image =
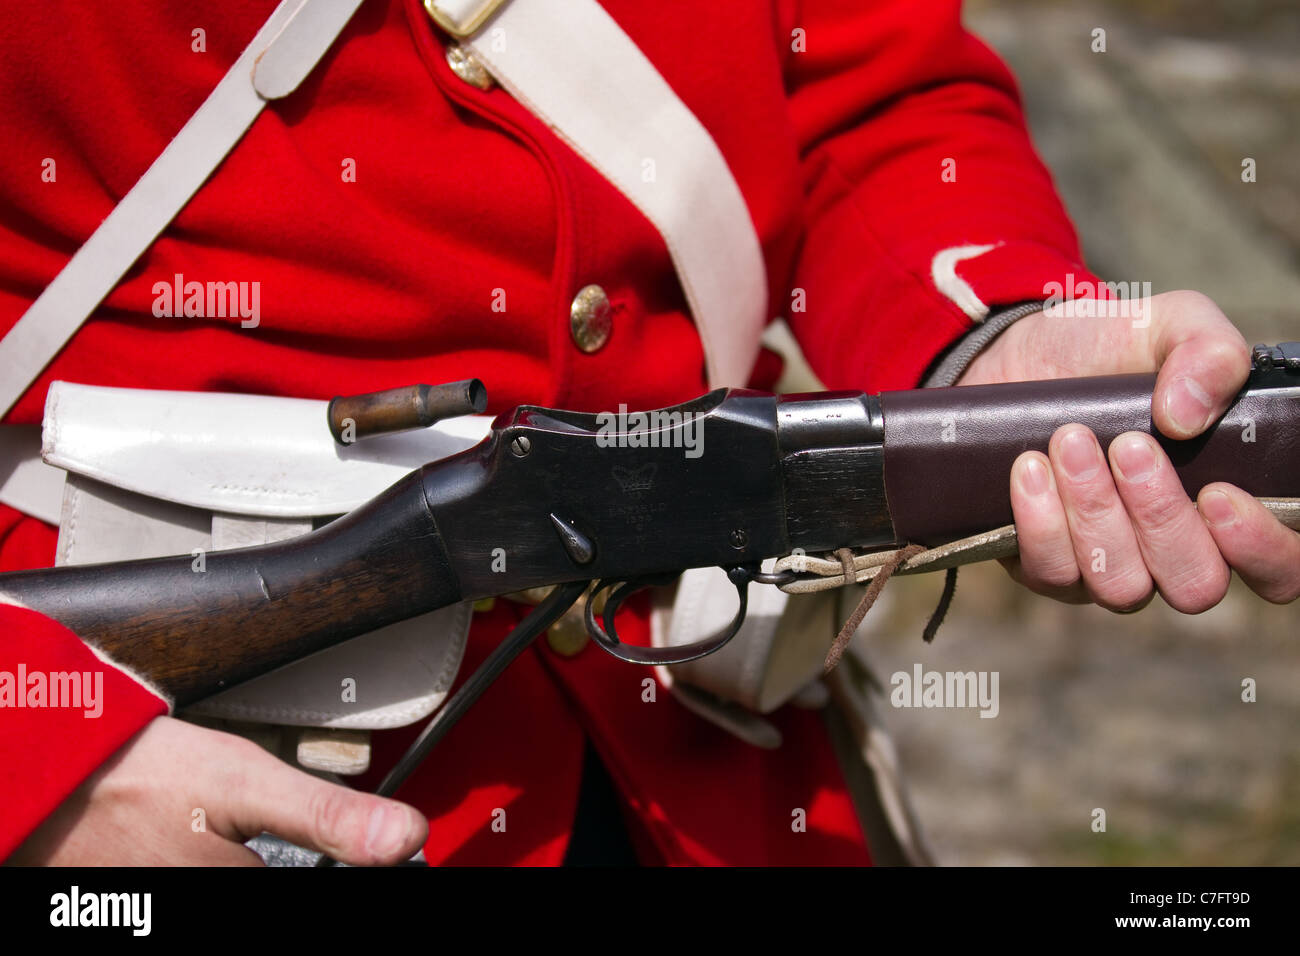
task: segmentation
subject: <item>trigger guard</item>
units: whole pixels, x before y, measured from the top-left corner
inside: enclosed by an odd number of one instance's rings
[[[634,593],[646,587],[668,582],[663,577],[642,578],[621,582],[599,581],[587,600],[584,615],[588,633],[599,646],[614,657],[630,663],[654,666],[680,664],[699,659],[720,650],[738,633],[746,617],[748,577],[729,572],[728,577],[736,588],[739,599],[738,611],[726,629],[718,635],[693,643],[668,647],[649,647],[625,644],[618,637],[613,619],[623,602]],[[595,595],[606,588],[613,588],[607,599],[603,615],[603,626],[596,620],[594,611]]]

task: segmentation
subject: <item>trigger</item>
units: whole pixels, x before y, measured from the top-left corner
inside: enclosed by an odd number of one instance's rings
[[[729,580],[736,587],[739,601],[737,613],[727,627],[716,635],[689,644],[664,647],[648,647],[624,644],[618,637],[615,624],[617,611],[628,597],[648,586],[670,583],[677,575],[657,575],[623,581],[599,581],[586,605],[584,614],[588,632],[596,643],[613,656],[627,662],[653,666],[685,663],[712,654],[727,644],[741,630],[747,611],[747,589],[756,569],[744,566],[725,569]],[[606,589],[611,589],[605,603],[602,625],[595,617],[596,595]]]

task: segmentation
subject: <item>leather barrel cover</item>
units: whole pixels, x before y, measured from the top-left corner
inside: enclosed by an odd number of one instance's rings
[[[1155,375],[1142,374],[882,393],[885,436],[884,469],[887,498],[900,541],[934,545],[1011,523],[1009,470],[1016,457],[1029,448],[1046,452],[1051,435],[1062,425],[1079,422],[1095,431],[1104,450],[1117,435],[1134,430],[1154,433],[1150,405]],[[1213,481],[1228,481],[1259,497],[1300,496],[1300,387],[1248,389],[1211,430],[1197,439],[1180,443],[1157,435],[1190,494]]]

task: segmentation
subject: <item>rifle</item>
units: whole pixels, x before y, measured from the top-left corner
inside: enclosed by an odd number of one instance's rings
[[[748,582],[789,585],[801,576],[794,571],[762,572],[760,561],[796,552],[879,551],[911,543],[934,545],[1010,523],[1008,472],[1015,457],[1027,449],[1044,449],[1056,428],[1072,421],[1091,427],[1103,444],[1130,429],[1156,434],[1149,414],[1154,375],[1117,376],[869,394],[845,391],[778,396],[744,389],[720,389],[676,407],[612,418],[526,405],[497,417],[490,435],[474,447],[411,472],[369,503],[305,536],[264,546],[210,553],[200,574],[188,556],[23,571],[0,575],[0,598],[47,614],[184,706],[359,634],[451,604],[545,586],[561,585],[502,646],[505,662],[564,612],[591,585],[609,595],[600,621],[587,601],[587,628],[604,649],[635,664],[679,664],[719,649],[740,629]],[[1182,443],[1157,435],[1189,493],[1213,481],[1229,481],[1261,499],[1300,496],[1300,343],[1255,347],[1249,381],[1226,413],[1202,436]],[[739,610],[730,629],[685,647],[651,648],[626,645],[616,635],[616,610],[635,589],[668,581],[686,568],[724,568],[739,594]],[[473,407],[483,408],[482,386],[470,382]]]

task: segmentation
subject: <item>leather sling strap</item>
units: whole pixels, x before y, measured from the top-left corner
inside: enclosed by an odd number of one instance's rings
[[[1018,539],[1015,525],[1007,525],[996,529],[963,538],[910,555],[892,573],[903,575],[945,570],[968,564],[1012,557],[1018,555]],[[789,571],[805,576],[780,586],[788,594],[803,594],[841,587],[847,585],[845,559],[800,554],[785,557],[774,563],[774,572]],[[851,554],[847,563],[852,565],[853,583],[862,584],[870,582],[885,568],[896,562],[901,550]],[[1284,525],[1300,532],[1300,498],[1260,498],[1260,503]]]
[[[0,416],[7,413],[129,269],[173,219],[236,144],[269,101],[291,93],[328,50],[362,0],[283,0],[209,97],[143,175],[0,342]]]

